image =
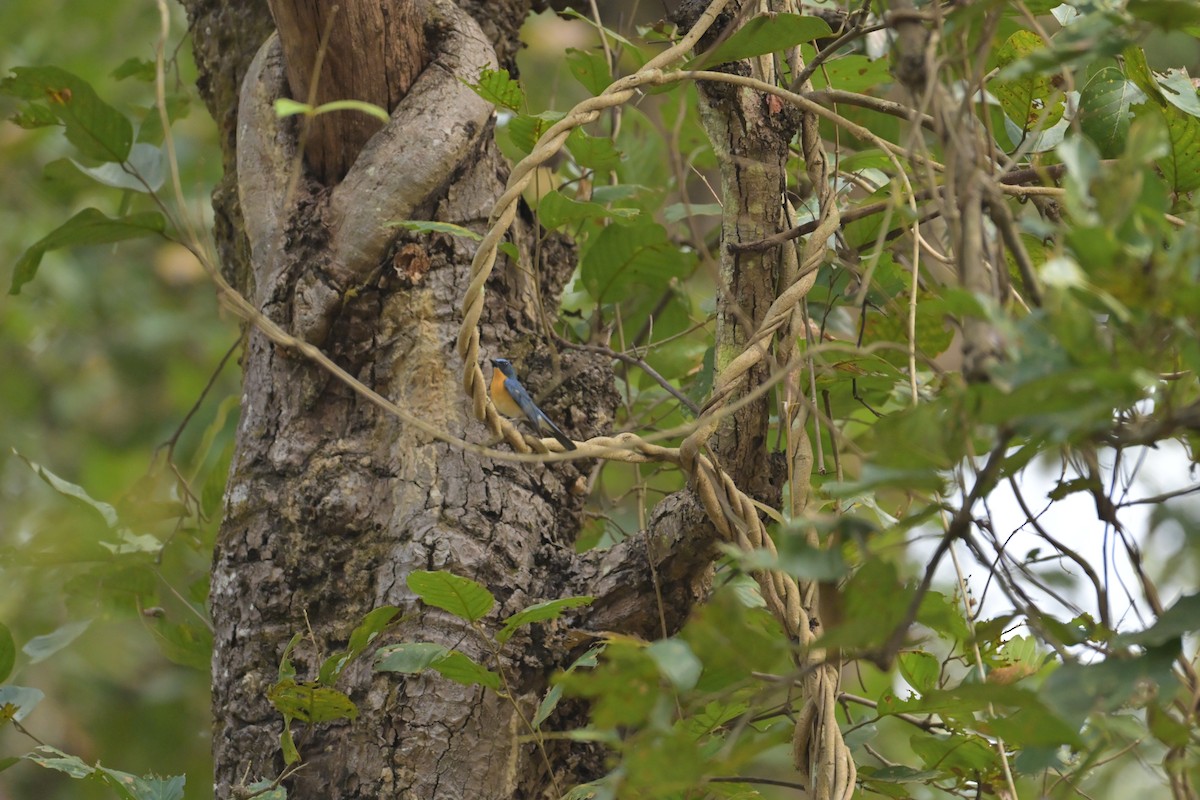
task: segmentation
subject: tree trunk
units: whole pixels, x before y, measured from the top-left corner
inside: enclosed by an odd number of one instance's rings
[[[536,602],[587,591],[600,597],[588,613],[588,626],[658,636],[650,560],[662,578],[668,625],[674,630],[705,586],[709,528],[685,496],[663,504],[656,523],[662,553],[648,553],[644,540],[581,558],[571,548],[581,513],[587,462],[542,466],[491,462],[435,440],[385,414],[299,354],[279,348],[251,326],[243,352],[244,400],[212,573],[214,743],[217,797],[283,773],[282,718],[266,699],[288,642],[299,632],[304,637],[290,656],[299,680],[313,680],[324,657],[345,646],[351,630],[372,607],[398,605],[401,622],[372,645],[416,640],[450,646],[507,675],[512,701],[426,673],[414,676],[372,673],[370,652],[347,669],[337,685],[359,708],[356,720],[292,728],[304,767],[285,782],[292,798],[535,798],[600,775],[604,762],[588,747],[542,753],[520,739],[553,671],[578,655],[555,628],[541,628],[512,640],[498,662],[467,623],[418,602],[404,581],[413,570],[444,569],[487,585],[499,603],[485,625]],[[392,121],[341,169],[322,159],[301,170],[297,121],[275,119],[271,103],[288,92],[283,55],[263,3],[187,0],[203,95],[222,131],[227,175],[214,194],[218,248],[226,274],[270,321],[321,349],[364,384],[448,433],[486,444],[489,432],[473,420],[461,395],[454,344],[473,241],[445,234],[404,234],[395,242],[391,219],[434,219],[482,231],[508,170],[493,141],[491,108],[463,85],[484,66],[510,63],[527,3],[429,0],[423,30],[430,64],[393,108]],[[533,384],[550,384],[546,345],[517,332],[539,330],[527,274],[509,262],[490,280],[481,336],[487,356],[513,356]],[[617,399],[608,362],[591,355],[562,354],[564,385],[542,406],[574,436],[588,433],[586,420],[610,419]],[[541,246],[540,296],[556,298],[574,266],[569,247],[552,239]],[[513,229],[523,260],[531,258],[533,235],[528,218]]]

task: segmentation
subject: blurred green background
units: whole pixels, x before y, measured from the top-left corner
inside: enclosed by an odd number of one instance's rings
[[[219,311],[209,281],[189,252],[158,237],[111,245],[56,250],[45,255],[36,279],[17,296],[0,295],[0,621],[9,627],[19,651],[8,683],[40,689],[46,696],[25,723],[29,734],[86,760],[132,773],[188,774],[187,797],[210,797],[209,676],[197,655],[205,646],[201,611],[215,521],[184,513],[183,492],[160,446],[170,441],[239,335],[237,324]],[[118,80],[111,73],[130,58],[153,61],[160,21],[155,3],[76,0],[6,0],[1,11],[0,75],[17,66],[57,65],[90,81],[102,98],[137,121],[150,114],[154,86],[135,77]],[[56,127],[28,131],[6,121],[18,106],[9,96],[0,101],[0,249],[4,290],[20,252],[89,205],[111,216],[150,208],[144,196],[130,197],[86,179],[65,157],[75,152]],[[199,494],[208,486],[210,511],[218,495],[236,419],[238,380],[236,359],[230,359],[178,438],[171,461]],[[195,96],[183,10],[172,4],[173,47],[182,43],[169,90],[191,99],[189,113],[174,126],[192,218],[207,224],[209,193],[220,172],[220,156],[213,123]],[[0,774],[0,798],[111,797],[110,789],[21,762]],[[120,549],[120,530],[111,530],[97,510],[54,491],[16,452],[117,508],[121,527],[166,543],[161,555]],[[90,620],[78,638],[40,661],[19,650],[37,636],[76,633]],[[0,730],[0,758],[32,751],[35,742],[9,725]]]

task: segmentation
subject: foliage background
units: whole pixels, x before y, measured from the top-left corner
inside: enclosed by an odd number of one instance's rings
[[[19,647],[68,623],[93,620],[76,641],[37,665],[22,655],[11,681],[46,692],[29,729],[44,741],[86,759],[140,774],[188,773],[190,797],[211,796],[208,672],[167,660],[157,642],[156,621],[140,613],[127,588],[143,588],[142,606],[166,606],[172,619],[188,614],[166,584],[183,593],[203,591],[215,520],[181,533],[161,565],[120,563],[95,543],[112,536],[97,513],[56,493],[14,455],[14,450],[119,508],[124,522],[160,536],[170,535],[170,505],[179,500],[159,447],[171,438],[239,334],[237,325],[220,313],[206,276],[185,249],[162,240],[146,239],[112,245],[63,249],[46,254],[36,285],[18,297],[0,296],[0,619],[9,626]],[[153,102],[152,85],[134,78],[117,80],[110,74],[128,59],[153,60],[160,20],[153,2],[5,2],[0,67],[55,64],[91,80],[103,98],[138,119]],[[123,202],[122,193],[96,185],[63,159],[75,153],[58,131],[26,130],[5,122],[0,130],[0,249],[6,272],[26,247],[86,205],[115,216]],[[186,472],[224,477],[220,457],[232,438],[237,412],[220,411],[223,400],[239,391],[236,362],[226,367],[180,438],[174,461]],[[221,172],[213,124],[196,100],[190,114],[176,125],[183,179],[195,219],[208,220],[208,193]],[[104,797],[111,790],[23,764],[0,775],[0,798]],[[182,13],[174,8],[174,42],[180,42],[178,82],[182,93],[195,96]],[[27,752],[33,743],[9,726],[0,733],[0,749],[6,757]],[[0,116],[9,117],[17,104],[0,97]],[[215,440],[199,449],[213,422]]]
[[[236,364],[217,371],[239,328],[219,312],[205,274],[186,251],[170,243],[150,239],[105,246],[57,250],[46,256],[36,281],[18,297],[0,296],[0,613],[19,646],[70,623],[93,620],[79,638],[39,664],[20,656],[13,681],[47,694],[29,727],[39,738],[83,759],[138,773],[188,774],[190,798],[209,793],[208,674],[165,657],[164,649],[185,662],[203,649],[159,647],[172,625],[196,625],[190,609],[201,609],[215,520],[194,518],[177,528],[173,514],[184,497],[160,447],[170,441],[196,402],[204,399],[179,437],[172,461],[198,490],[199,507],[211,512],[224,475],[225,454],[236,422],[229,400],[237,395]],[[118,81],[111,73],[128,59],[152,59],[159,21],[152,3],[8,0],[4,8],[6,36],[0,66],[56,64],[89,79],[106,100],[138,118],[152,101],[150,86],[134,77]],[[73,150],[55,131],[29,131],[4,123],[0,132],[0,253],[6,266],[35,239],[87,205],[116,214],[124,199],[82,177],[65,159]],[[700,173],[713,169],[692,109],[664,101],[626,112],[622,183],[661,181],[666,147],[687,153]],[[562,46],[589,47],[593,41],[586,26],[542,17],[529,25],[530,48],[521,58],[531,110],[563,109],[583,96],[561,58]],[[678,489],[679,475],[614,466],[605,470],[589,541],[606,541],[638,528],[639,507],[624,500]],[[184,183],[194,219],[208,220],[207,195],[221,168],[211,122],[193,100],[194,110],[175,125]],[[98,544],[113,537],[94,510],[55,493],[12,450],[118,508],[124,523],[169,541],[162,563],[135,552],[116,557]],[[2,773],[0,797],[101,797],[108,790],[23,764]],[[711,282],[701,269],[683,281],[684,313],[659,319],[658,338],[687,330],[711,312]],[[1186,65],[1200,74],[1200,58],[1193,38],[1157,35],[1145,44],[1157,67]],[[652,363],[667,373],[703,359],[711,334],[702,330],[656,351]],[[681,421],[677,410],[655,415],[661,397],[629,391],[628,418],[668,427]],[[1154,515],[1152,525],[1173,521],[1183,532],[1180,551],[1195,550],[1195,517],[1183,506]],[[174,89],[188,97],[194,73],[188,60],[182,15],[175,9],[175,41],[181,41]],[[1122,794],[1142,784],[1137,770],[1120,763],[1098,785]],[[864,667],[856,692],[875,697],[896,679]],[[0,732],[0,756],[27,751],[29,742],[10,726]],[[894,744],[908,738],[903,724],[889,718],[877,735]],[[785,747],[761,754],[758,767],[785,770]],[[703,209],[714,200],[690,180],[690,199]],[[563,300],[568,312],[593,302],[583,294]],[[602,7],[608,21],[630,10],[614,2]],[[693,235],[677,217],[669,229],[682,239]],[[0,113],[7,117],[17,104],[0,96]],[[1175,576],[1183,585],[1195,579],[1187,571]],[[701,220],[699,233],[712,231],[712,220]],[[705,645],[693,631],[693,646],[703,653]],[[1183,559],[1160,564],[1179,571]],[[631,320],[648,309],[631,307]],[[680,113],[686,124],[673,134]]]

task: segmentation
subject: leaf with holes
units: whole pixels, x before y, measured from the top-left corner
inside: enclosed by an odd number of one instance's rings
[[[37,107],[39,118],[47,111],[64,124],[66,137],[85,157],[108,162],[126,161],[133,143],[133,127],[129,119],[100,99],[90,83],[68,71],[52,66],[38,67],[16,67],[12,69],[13,75],[0,81],[0,93],[23,99],[32,107]]]
[[[343,719],[356,719],[358,715],[357,707],[344,692],[312,683],[298,683],[293,679],[287,678],[272,686],[268,692],[267,698],[273,707],[287,717],[312,724]]]
[[[1036,127],[1043,130],[1053,126],[1062,118],[1065,107],[1063,92],[1056,88],[1051,78],[1034,71],[1012,79],[996,79],[989,84],[989,90],[999,101],[1007,117],[1025,132]],[[1027,31],[1016,31],[997,51],[998,67],[1003,68],[1045,48],[1042,41],[1035,33]]]
[[[525,104],[524,93],[517,81],[511,78],[506,69],[495,70],[484,68],[480,73],[478,82],[473,84],[462,81],[481,97],[495,105],[518,113]]]
[[[1166,124],[1169,140],[1169,153],[1156,161],[1171,190],[1177,193],[1186,193],[1200,187],[1200,119],[1182,111],[1174,105],[1167,104],[1157,110]]]

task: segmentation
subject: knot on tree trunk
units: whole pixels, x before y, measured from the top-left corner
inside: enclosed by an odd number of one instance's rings
[[[284,56],[278,34],[268,38],[249,67],[241,91],[237,135],[238,187],[254,266],[255,304],[261,308],[275,298],[292,297],[292,333],[312,343],[323,343],[345,293],[365,283],[378,267],[395,233],[388,222],[409,218],[446,186],[488,129],[493,108],[460,80],[474,81],[482,68],[496,68],[495,52],[473,19],[447,0],[430,2],[430,44],[438,49],[391,115],[391,121],[368,141],[340,183],[327,192],[315,190],[304,179],[298,127],[294,120],[277,118],[273,103],[288,94]],[[294,286],[279,286],[282,277],[295,269]]]

